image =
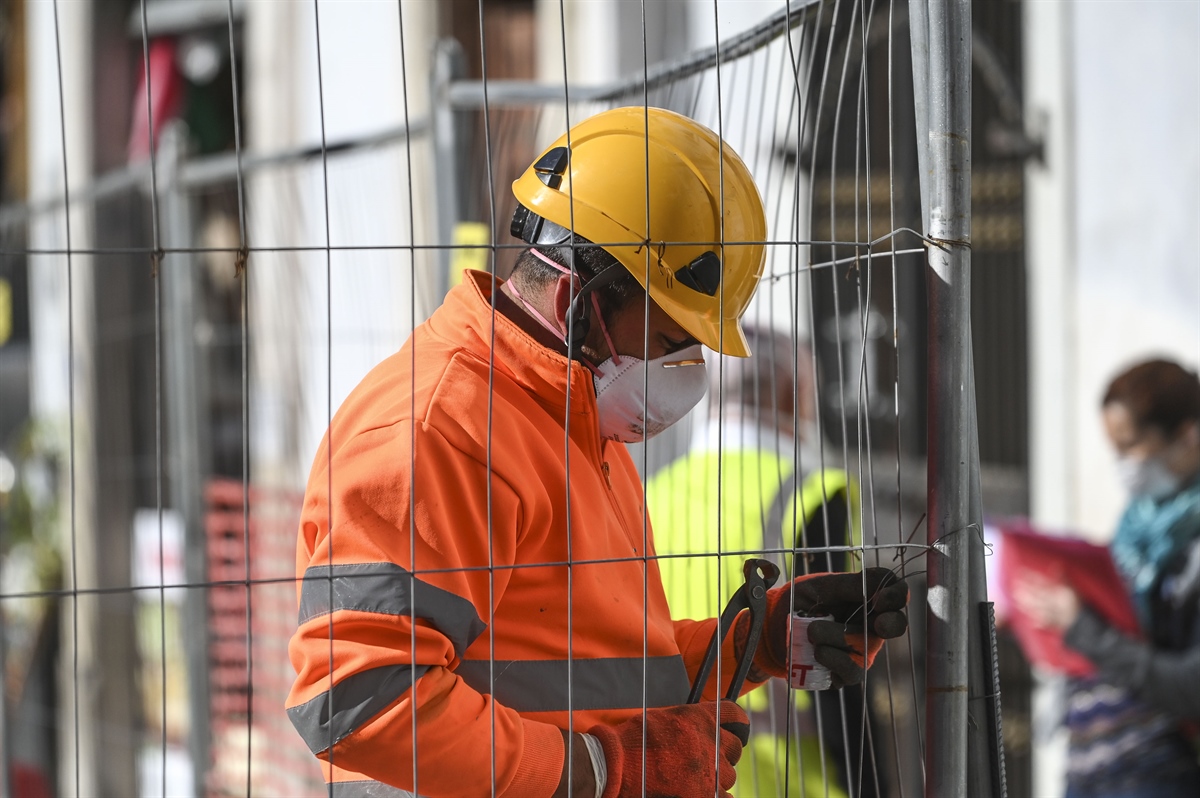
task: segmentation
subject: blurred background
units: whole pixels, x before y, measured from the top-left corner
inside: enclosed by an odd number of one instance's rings
[[[643,89],[639,77],[731,39],[789,10],[783,0],[401,0],[145,0],[0,0],[0,582],[3,774],[14,795],[321,795],[320,771],[281,711],[293,675],[285,650],[295,620],[295,525],[308,466],[333,409],[371,366],[398,348],[466,267],[507,274],[517,251],[508,233],[512,180],[571,123],[604,106],[650,102],[690,114],[724,135],[753,170],[767,205],[772,244],[753,318],[814,342],[823,436],[844,465],[891,481],[875,520],[881,540],[901,541],[919,527],[925,501],[924,257],[918,238],[897,236],[871,249],[808,242],[868,242],[901,228],[921,228],[912,79],[905,2],[811,3],[750,55]],[[1104,382],[1126,363],[1154,355],[1200,363],[1200,3],[1161,0],[981,1],[974,4],[972,312],[984,511],[1105,542],[1123,503],[1097,415]],[[1039,680],[1001,635],[1010,795],[1052,796],[1059,787],[1054,737],[1033,745]],[[635,454],[647,477],[687,448],[687,424]]]

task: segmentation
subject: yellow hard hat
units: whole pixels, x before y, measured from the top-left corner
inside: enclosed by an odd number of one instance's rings
[[[583,120],[552,145],[513,184],[513,191],[520,204],[512,222],[512,233],[531,244],[550,243],[539,237],[546,220],[602,246],[625,267],[678,324],[715,352],[744,357],[751,354],[739,323],[756,289],[763,270],[766,226],[762,200],[745,164],[713,131],[689,118],[665,109],[636,106],[612,109]]]

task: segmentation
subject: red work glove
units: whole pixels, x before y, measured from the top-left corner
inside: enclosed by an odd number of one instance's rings
[[[786,678],[790,650],[788,635],[792,611],[808,615],[833,615],[834,621],[813,621],[808,628],[808,640],[814,647],[814,659],[832,672],[833,688],[859,683],[886,639],[902,636],[908,627],[903,610],[908,600],[908,586],[887,568],[873,567],[859,573],[821,573],[797,577],[793,582],[768,591],[763,635],[753,661],[750,678],[760,682],[771,676]],[[735,648],[739,656],[749,632],[749,612],[742,612],[735,625]]]
[[[601,742],[607,766],[607,786],[601,798],[641,798],[643,794],[643,738],[644,742],[644,798],[687,798],[713,795],[718,786],[717,796],[727,798],[736,778],[735,766],[749,737],[749,720],[745,712],[732,701],[712,702],[650,709],[616,726],[596,726],[588,731]],[[714,748],[717,742],[718,710],[720,727],[719,756]]]

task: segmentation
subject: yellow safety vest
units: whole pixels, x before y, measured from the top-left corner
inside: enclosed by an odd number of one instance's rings
[[[831,531],[829,545],[858,544],[857,487],[843,470],[828,468],[812,472],[799,481],[794,478],[791,460],[761,449],[694,452],[671,463],[647,482],[646,499],[664,586],[673,618],[703,619],[719,615],[727,600],[743,581],[742,566],[746,558],[760,555],[777,562],[788,579],[797,564],[802,571],[828,571],[823,553],[797,561],[780,551],[812,544],[807,533],[831,501],[840,496],[845,502],[848,531]],[[791,743],[769,730],[754,732],[738,767],[738,781],[732,793],[736,796],[790,795],[839,797],[846,795],[834,782],[833,771],[814,735],[792,735]],[[768,711],[772,699],[767,688],[748,693],[739,703],[759,715]],[[811,706],[808,694],[798,691],[793,694],[795,709],[805,711]],[[842,559],[854,569],[860,558],[848,556]],[[771,689],[786,690],[783,685],[771,685]]]
[[[707,451],[684,456],[658,472],[646,485],[648,516],[653,527],[662,578],[673,617],[703,619],[719,615],[730,595],[742,582],[742,564],[748,556],[763,556],[775,560],[789,578],[793,567],[792,558],[777,552],[808,543],[807,532],[828,502],[841,495],[848,508],[851,546],[860,540],[855,487],[844,470],[828,468],[812,472],[801,480],[798,489],[791,473],[792,462],[767,450],[743,449],[723,452]],[[827,571],[822,554],[812,554],[809,571]],[[845,537],[833,540],[831,545],[846,545]],[[848,561],[857,567],[857,558],[849,557]]]

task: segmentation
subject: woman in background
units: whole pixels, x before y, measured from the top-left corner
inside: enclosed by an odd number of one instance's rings
[[[1109,549],[1137,610],[1144,638],[1138,641],[1115,630],[1079,600],[1072,588],[1031,574],[1018,579],[1013,597],[1019,608],[1044,626],[1063,630],[1065,643],[1095,664],[1097,675],[1069,681],[1065,724],[1069,732],[1066,798],[1194,798],[1200,795],[1200,773],[1194,741],[1200,714],[1200,491],[1200,384],[1197,375],[1168,360],[1153,360],[1133,366],[1112,380],[1101,403],[1104,429],[1116,454],[1119,476],[1130,498]]]

